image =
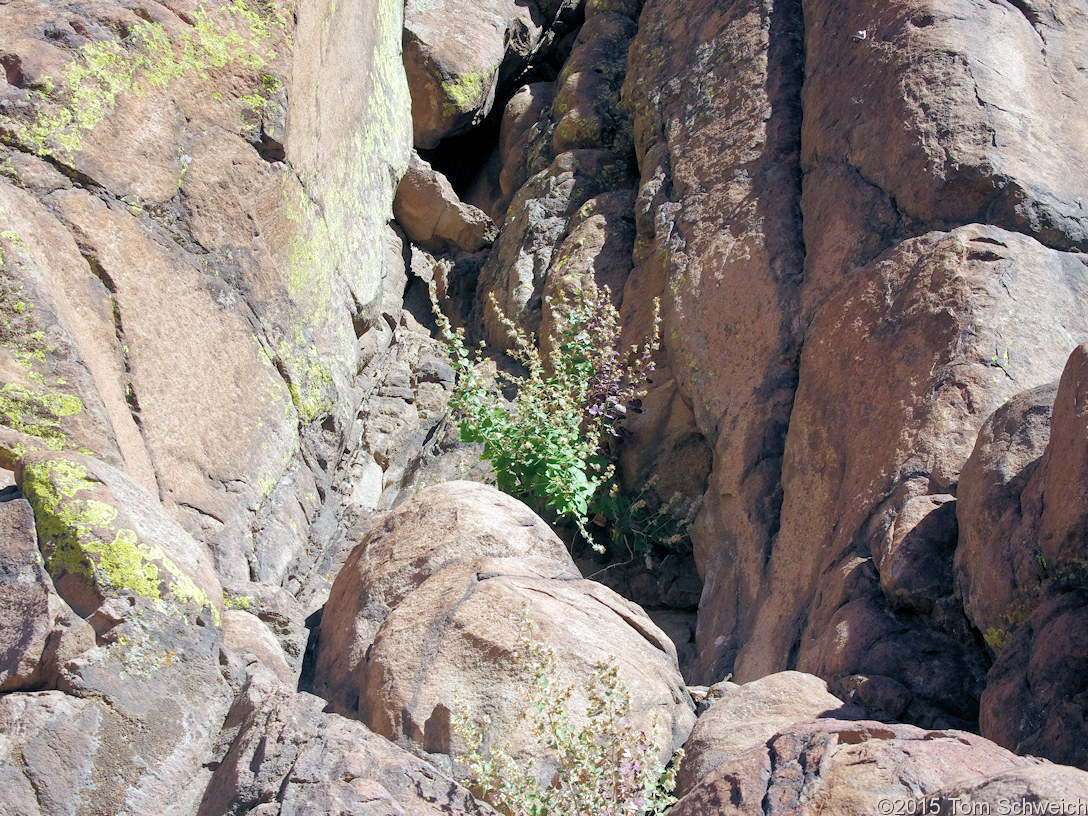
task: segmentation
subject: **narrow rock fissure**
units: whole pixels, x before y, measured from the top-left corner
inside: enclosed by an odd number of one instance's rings
[[[143,441],[145,451],[151,464],[160,502],[165,494],[160,474],[154,465],[155,461],[153,447],[149,442],[143,420],[138,397],[133,384],[131,362],[119,302],[117,298],[117,287],[112,277],[94,256],[84,255],[84,259],[93,275],[100,281],[107,291],[110,302],[114,331],[121,360],[124,377],[123,385],[125,401],[133,421]]]

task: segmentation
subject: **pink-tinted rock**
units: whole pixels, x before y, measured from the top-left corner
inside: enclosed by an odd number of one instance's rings
[[[1074,813],[1088,809],[1088,773],[1064,766],[1036,765],[1012,770],[961,783],[927,796],[922,801],[906,804],[917,812],[924,812],[942,816],[951,816],[956,813],[980,812],[1037,813]]]
[[[240,653],[253,655],[283,683],[291,685],[297,684],[299,674],[291,669],[281,647],[267,625],[254,615],[244,610],[236,609],[226,609],[223,614],[221,627],[223,632],[224,642],[227,647]]]
[[[555,768],[555,755],[537,743],[523,719],[526,706],[524,668],[515,655],[522,652],[522,619],[526,616],[531,625],[530,638],[555,650],[557,684],[574,689],[566,707],[575,725],[584,723],[589,685],[599,663],[611,658],[617,664],[619,677],[630,693],[630,724],[650,737],[660,760],[666,762],[687,737],[694,721],[693,706],[678,670],[674,645],[640,608],[593,581],[581,579],[561,563],[547,558],[515,558],[483,558],[451,564],[421,584],[392,610],[376,635],[362,667],[359,705],[361,717],[373,730],[446,766],[466,749],[461,736],[451,729],[451,714],[461,705],[473,724],[489,719],[488,739],[497,745],[509,744],[509,754],[522,764],[533,757],[536,777],[549,781]],[[458,773],[467,770],[455,762]]]
[[[1035,755],[1088,770],[1088,594],[1083,583],[1070,584],[1059,580],[1050,583],[1032,597],[1034,610],[1001,647],[987,680],[980,706],[980,728],[983,735],[1012,750]]]
[[[804,160],[806,169],[842,167],[851,170],[850,186],[877,191],[882,203],[869,214],[877,221],[890,202],[903,216],[924,223],[981,221],[1037,236],[1043,243],[1060,248],[1082,245],[1088,236],[1084,211],[1076,201],[1087,180],[1083,166],[1071,169],[1066,157],[1088,150],[1088,128],[1071,118],[1076,105],[1088,97],[1088,82],[1077,66],[1083,64],[1088,16],[1081,5],[1065,0],[1031,8],[963,0],[937,8],[922,0],[902,0],[875,8],[863,0],[820,0],[804,3],[806,42]],[[840,276],[834,256],[857,252],[847,243],[817,258],[812,266]],[[839,212],[860,239],[868,230],[864,214],[848,203]],[[806,202],[806,242],[826,228],[820,217],[809,227],[810,211]]]
[[[57,595],[40,555],[31,507],[24,499],[0,502],[0,691],[33,690],[50,687],[56,683],[59,664],[94,646],[94,631]]]
[[[1053,383],[1018,394],[994,412],[981,429],[973,452],[962,470],[957,497],[960,537],[955,556],[956,584],[968,617],[978,630],[995,642],[1006,638],[1031,612],[1030,606],[1019,602],[1040,584],[1042,564],[1035,559],[1037,517],[1024,502],[1024,495],[1041,463],[1050,435],[1052,409],[1058,386]]]
[[[724,693],[700,715],[685,745],[685,756],[677,778],[676,796],[682,797],[695,788],[703,778],[753,748],[763,745],[772,737],[797,722],[824,717],[832,719],[847,719],[851,713],[861,716],[862,710],[845,704],[827,691],[827,684],[818,678],[797,672],[780,672],[746,684]]]
[[[405,6],[404,65],[412,95],[412,111],[415,145],[421,148],[433,148],[445,137],[462,132],[481,121],[490,111],[504,84],[521,72],[531,56],[550,43],[553,28],[559,30],[576,5],[566,0],[532,0],[526,3],[507,0],[490,0],[468,7],[450,0],[431,2],[413,0]]]
[[[1019,757],[978,736],[958,731],[926,731],[909,725],[890,725],[870,721],[844,722],[833,720],[817,720],[796,724],[774,735],[767,743],[733,759],[702,778],[702,782],[678,802],[671,813],[682,816],[711,813],[729,815],[804,816],[827,813],[859,816],[893,811],[896,801],[911,805],[917,795],[936,792],[959,781],[1031,766],[1039,761]]]
[[[399,184],[393,205],[394,215],[412,241],[424,248],[434,249],[449,245],[471,252],[480,250],[493,240],[495,234],[492,223],[485,213],[460,201],[446,178],[432,168],[429,164],[414,152],[409,168]]]
[[[323,701],[310,695],[297,693],[276,680],[266,669],[254,670],[226,718],[226,733],[231,734],[229,746],[196,811],[197,816],[216,816],[234,812],[286,814],[333,816],[348,813],[409,813],[424,816],[494,815],[494,810],[474,801],[469,793],[429,765],[371,732],[363,724],[322,712]]]
[[[797,3],[742,2],[725,5],[696,0],[651,2],[646,3],[633,44],[622,98],[633,115],[634,139],[641,175],[636,214],[635,266],[624,294],[623,318],[636,337],[647,331],[652,298],[661,297],[668,371],[654,375],[655,384],[674,379],[678,393],[647,400],[648,413],[635,424],[645,428],[640,440],[662,448],[657,466],[653,466],[633,447],[628,470],[670,472],[673,450],[683,450],[681,461],[694,464],[691,438],[700,433],[714,458],[701,515],[691,534],[706,596],[699,623],[699,679],[709,683],[727,673],[742,636],[737,618],[756,608],[754,596],[778,520],[782,446],[796,380],[798,286],[803,259],[798,180],[802,27]],[[694,418],[687,430],[674,434],[677,401],[689,408]],[[708,474],[693,470],[685,476],[700,489]],[[666,434],[676,441],[662,446]]]
[[[4,694],[0,699],[0,774],[18,803],[28,787],[34,791],[39,810],[14,811],[46,816],[87,812],[141,814],[193,813],[212,772],[205,766],[212,754],[214,739],[230,707],[232,694],[220,671],[218,630],[196,625],[174,612],[163,613],[151,603],[115,601],[108,602],[92,621],[99,627],[98,644],[60,666],[60,691]]]
[[[559,571],[576,572],[564,544],[539,517],[520,502],[489,486],[459,480],[428,487],[393,511],[355,547],[335,580],[322,617],[322,633],[317,653],[316,690],[342,714],[359,711],[365,657],[378,630],[390,612],[426,580],[449,564],[485,557],[539,557],[557,563]]]
[[[1049,442],[1024,498],[1027,512],[1038,516],[1034,547],[1041,558],[1043,574],[1058,577],[1070,569],[1083,573],[1088,554],[1088,409],[1083,398],[1088,389],[1088,345],[1082,345],[1073,350],[1062,373],[1054,403]]]
[[[890,615],[886,599],[916,594],[920,578],[910,572],[876,575],[874,558],[907,538],[907,518],[930,519],[911,502],[946,503],[986,416],[1019,390],[1052,380],[1068,355],[1068,336],[1088,336],[1088,293],[1079,257],[1044,248],[1032,239],[991,227],[971,226],[903,242],[854,275],[825,305],[808,332],[784,459],[782,525],[748,626],[741,626],[736,672],[739,679],[755,678],[787,664],[829,678],[838,675],[884,676],[904,686],[919,701],[914,714],[887,710],[888,716],[909,716],[923,723],[971,724],[984,668],[971,642],[952,621],[944,634],[920,626],[916,617]],[[918,536],[912,562],[948,563],[950,531]],[[951,593],[946,566],[937,568],[934,587]],[[1066,327],[1061,333],[1048,332],[1056,320]]]
[[[39,544],[58,592],[81,615],[88,616],[106,599],[127,593],[170,602],[196,616],[206,609],[216,621],[222,608],[222,590],[207,546],[191,537],[152,496],[122,472],[94,458],[79,454],[31,453],[20,461],[19,484],[34,510],[38,524]]]

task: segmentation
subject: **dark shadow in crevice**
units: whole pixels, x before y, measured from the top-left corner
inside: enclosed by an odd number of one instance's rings
[[[315,694],[315,675],[316,655],[324,606],[323,606],[306,618],[305,625],[308,631],[308,637],[297,687],[297,691],[306,693]]]
[[[499,142],[499,135],[503,112],[508,101],[508,97],[497,102],[489,115],[478,125],[467,132],[446,138],[433,149],[418,151],[420,156],[431,164],[434,169],[444,175],[460,198],[464,198],[472,185],[485,168]]]

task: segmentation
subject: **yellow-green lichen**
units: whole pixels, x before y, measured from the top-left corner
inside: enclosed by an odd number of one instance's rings
[[[273,477],[267,476],[269,477],[260,477],[258,480],[258,487],[262,501],[268,497],[272,492],[277,484],[277,480]]]
[[[1002,629],[995,627],[990,627],[983,635],[986,644],[994,655],[997,656],[1005,649],[1012,638],[1014,631],[1009,629]]]
[[[403,5],[395,0],[378,0],[375,4],[376,25],[365,34],[373,39],[373,49],[359,54],[360,71],[366,72],[368,93],[344,99],[336,85],[316,81],[322,72],[316,69],[311,87],[291,87],[299,121],[320,116],[320,110],[334,106],[348,125],[341,134],[314,135],[317,143],[296,140],[289,173],[282,175],[283,214],[292,230],[290,240],[277,251],[291,302],[290,324],[284,338],[273,341],[273,359],[289,386],[291,400],[300,423],[308,423],[335,410],[337,393],[334,383],[349,375],[349,367],[357,352],[357,340],[349,309],[367,307],[380,293],[385,251],[381,234],[391,216],[394,187],[407,166],[411,148],[411,105],[400,53],[403,25]],[[300,43],[300,50],[320,54],[343,47],[358,47],[356,27],[338,19],[324,32],[319,19],[310,27],[303,18],[298,29],[308,41]]]
[[[0,259],[0,344],[25,371],[22,382],[10,382],[0,385],[0,424],[20,433],[41,440],[43,448],[59,450],[67,446],[67,438],[63,430],[65,418],[78,415],[84,406],[79,398],[57,388],[64,383],[55,377],[48,383],[42,366],[53,349],[35,318],[34,305],[27,297],[21,282]],[[27,252],[26,244],[11,230],[0,233],[0,245],[9,249],[16,257]]]
[[[39,537],[48,570],[55,577],[65,574],[82,576],[104,597],[125,589],[154,600],[163,600],[163,586],[167,588],[170,599],[180,603],[193,603],[202,608],[211,606],[213,619],[218,624],[218,612],[201,589],[156,545],[141,540],[134,530],[117,526],[118,510],[109,503],[79,494],[95,491],[96,483],[91,480],[84,466],[65,459],[47,459],[27,463],[23,470],[21,489],[33,508]]]
[[[243,595],[231,595],[224,589],[223,603],[225,608],[229,609],[245,611],[249,609],[251,602],[251,597]]]
[[[283,89],[283,84],[279,79],[269,74],[263,74],[260,85],[251,93],[240,97],[241,101],[250,109],[250,115],[259,119],[272,98]]]
[[[80,47],[58,81],[45,79],[27,92],[36,109],[30,121],[17,122],[10,119],[4,123],[19,141],[41,155],[56,155],[80,151],[84,138],[106,117],[120,95],[127,92],[142,94],[151,88],[161,88],[185,76],[207,77],[207,71],[235,64],[251,69],[261,69],[274,55],[271,26],[284,27],[286,17],[276,4],[266,4],[258,13],[239,0],[210,11],[202,5],[189,16],[190,26],[173,38],[161,24],[140,20],[131,27],[125,40],[102,40]]]
[[[32,390],[16,383],[8,383],[0,387],[0,424],[26,435],[41,439],[47,448],[58,451],[65,447],[67,439],[61,428],[61,419],[80,414],[83,404],[77,397],[47,388]]]
[[[296,360],[294,365],[289,365],[290,378],[288,388],[300,422],[307,423],[328,415],[334,409],[335,388],[331,374],[327,368],[317,360],[317,350],[311,346],[305,358]]]
[[[444,77],[440,81],[441,92],[446,99],[443,106],[444,113],[449,117],[460,113],[473,111],[484,104],[489,94],[494,73],[488,69],[476,72],[471,72]]]

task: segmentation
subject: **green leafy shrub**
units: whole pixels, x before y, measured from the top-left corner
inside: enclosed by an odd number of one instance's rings
[[[582,728],[572,722],[568,709],[574,686],[561,683],[554,649],[532,639],[530,620],[525,612],[520,650],[515,655],[524,676],[525,715],[532,734],[556,759],[559,765],[550,785],[540,786],[532,762],[520,768],[503,748],[483,748],[488,722],[473,724],[463,706],[456,706],[453,728],[468,748],[458,759],[470,768],[471,777],[462,783],[509,816],[635,816],[665,813],[676,800],[672,795],[683,750],[678,751],[667,769],[658,761],[655,741],[630,723],[630,693],[620,678],[614,657],[598,663],[585,688],[588,704]],[[655,714],[652,730],[658,730]]]
[[[652,476],[635,497],[625,493],[614,483],[606,490],[599,491],[591,505],[592,523],[589,528],[596,542],[603,542],[612,556],[632,558],[647,555],[655,550],[666,552],[689,553],[692,549],[690,529],[700,507],[701,499],[693,499],[676,492],[663,502],[656,499],[656,477]]]
[[[622,435],[621,422],[629,409],[640,410],[641,385],[653,370],[652,354],[658,349],[660,320],[656,307],[653,334],[643,346],[619,351],[620,321],[607,287],[599,288],[591,280],[572,295],[551,301],[556,325],[547,359],[541,356],[533,336],[524,332],[503,314],[493,297],[491,302],[512,340],[511,356],[526,369],[523,375],[500,373],[492,380],[484,376],[482,352],[471,354],[466,347],[463,330],[454,330],[441,312],[431,291],[439,327],[449,348],[459,383],[449,405],[460,418],[460,441],[484,443],[484,458],[491,462],[500,489],[542,510],[551,510],[559,522],[571,522],[592,542],[585,524],[593,498],[614,474],[607,451],[607,439]],[[503,400],[499,389],[504,382],[517,389],[512,401]]]

